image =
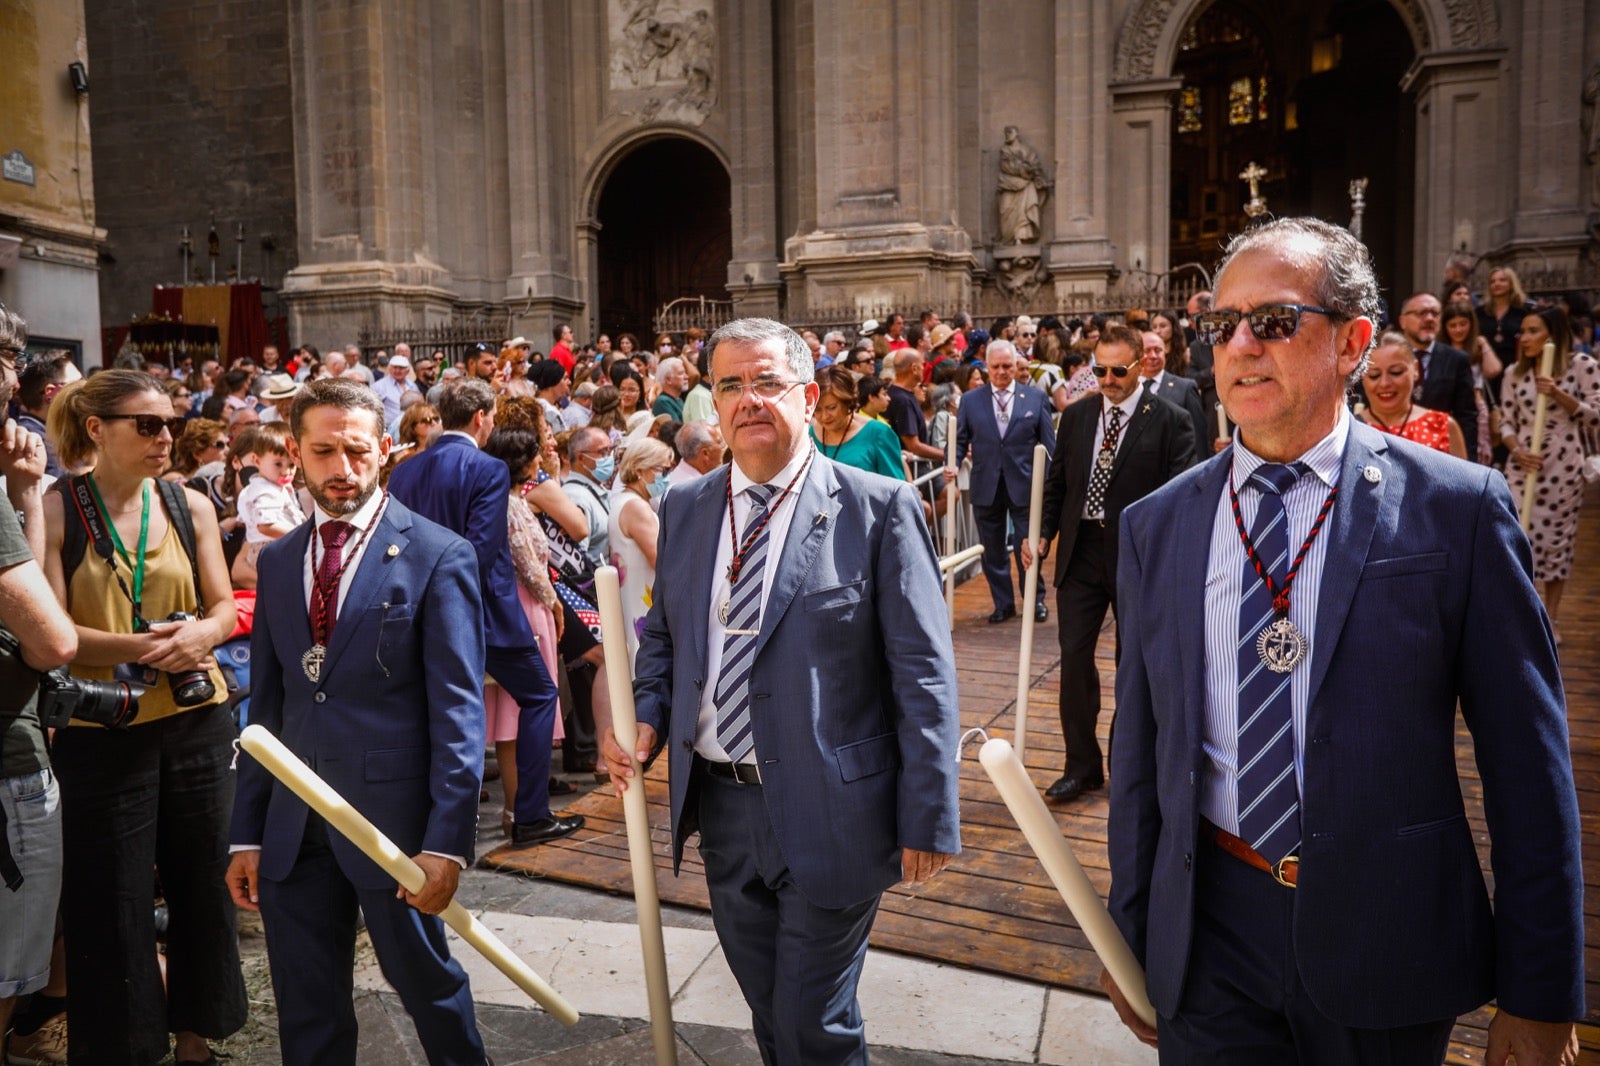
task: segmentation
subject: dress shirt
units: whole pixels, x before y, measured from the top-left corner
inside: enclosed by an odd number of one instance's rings
[[[1009,421],[1015,414],[1015,404],[1018,393],[1015,380],[1005,389],[991,388],[993,409],[996,422],[1003,438],[1009,427]]]
[[[1131,422],[1138,407],[1145,399],[1140,390],[1135,389],[1126,400],[1114,405],[1107,396],[1102,395],[1102,412],[1097,424],[1092,446],[1088,457],[1091,481],[1104,440],[1104,434],[1113,408],[1120,410],[1122,415],[1118,437],[1113,450],[1113,455],[1117,454],[1127,437]],[[1086,496],[1084,520],[1103,520],[1103,500],[1101,513],[1089,513],[1089,504]]]
[[[1225,487],[1215,513],[1205,584],[1205,662],[1206,696],[1199,812],[1221,829],[1237,834],[1238,741],[1237,694],[1239,610],[1244,597],[1244,572],[1247,560]],[[1331,522],[1315,540],[1291,588],[1289,618],[1307,639],[1309,652],[1291,673],[1291,699],[1296,779],[1302,781],[1312,658],[1317,652],[1315,622]],[[1303,544],[1330,490],[1337,486],[1349,431],[1350,414],[1341,406],[1338,422],[1332,432],[1298,458],[1312,469],[1283,494],[1291,564]],[[1231,476],[1238,493],[1241,516],[1247,530],[1253,526],[1261,492],[1246,483],[1250,475],[1266,461],[1249,451],[1236,434]],[[1338,580],[1354,580],[1355,575],[1337,575]]]
[[[397,381],[386,372],[371,387],[384,406],[386,423],[394,421],[401,415],[400,403],[405,392],[412,391],[410,384]]]
[[[560,410],[564,429],[575,429],[588,425],[592,415],[592,410],[573,400]]]
[[[1152,377],[1146,377],[1143,380],[1153,392],[1158,394],[1162,384],[1165,374],[1165,370],[1160,370]]]
[[[707,648],[705,680],[699,712],[695,751],[708,761],[727,763],[730,757],[717,739],[718,711],[714,699],[726,637],[725,628],[719,616],[720,605],[732,595],[727,573],[733,558],[731,537],[742,531],[752,507],[752,500],[744,491],[756,482],[745,474],[736,459],[730,466],[734,529],[731,535],[726,513],[719,527],[716,555],[713,562],[713,583],[707,627]],[[763,617],[772,586],[772,578],[780,562],[801,492],[812,471],[807,467],[805,478],[796,481],[789,495],[772,515],[769,523],[766,560],[762,572],[761,611]],[[777,490],[771,501],[777,505],[778,497],[813,453],[813,448],[803,450],[767,483]],[[753,751],[747,761],[754,763],[760,753]]]
[[[1426,380],[1428,371],[1437,341],[1435,340],[1422,347],[1415,348],[1414,351],[1417,357],[1419,366],[1419,385]]]
[[[682,460],[667,474],[669,482],[674,486],[695,480],[703,475],[699,470],[689,464],[687,460]]]

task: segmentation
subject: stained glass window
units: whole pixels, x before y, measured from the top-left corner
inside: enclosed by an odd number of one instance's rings
[[[1264,75],[1259,77],[1256,101],[1256,116],[1259,121],[1266,122],[1269,117],[1267,101],[1268,91],[1268,77]]]
[[[1250,124],[1254,119],[1254,111],[1252,95],[1252,78],[1246,77],[1233,80],[1230,84],[1228,98],[1228,122],[1231,127]]]
[[[1199,27],[1196,21],[1191,22],[1180,39],[1179,48],[1183,51],[1189,51],[1199,46]]]
[[[1203,129],[1200,90],[1196,87],[1185,86],[1181,89],[1178,110],[1178,133],[1183,134],[1199,132]]]

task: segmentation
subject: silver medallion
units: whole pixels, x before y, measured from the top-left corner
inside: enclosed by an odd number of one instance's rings
[[[1306,655],[1308,643],[1301,631],[1286,617],[1280,617],[1262,630],[1257,641],[1257,651],[1262,661],[1271,671],[1282,674],[1291,672]]]
[[[1111,450],[1102,449],[1097,457],[1097,465],[1099,469],[1109,471],[1114,464],[1115,454]]]
[[[301,666],[308,679],[314,684],[319,682],[327,650],[325,646],[320,644],[313,644],[303,655],[301,659]]]
[[[718,617],[720,624],[727,626],[730,615],[730,608],[731,604],[729,598],[722,601],[718,610]]]

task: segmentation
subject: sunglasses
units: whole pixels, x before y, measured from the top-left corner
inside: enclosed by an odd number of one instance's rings
[[[187,421],[184,417],[163,418],[159,416],[147,414],[114,414],[100,416],[103,421],[116,420],[134,420],[136,432],[142,437],[155,438],[165,429],[175,438],[181,435]]]
[[[211,448],[226,449],[230,443],[226,438],[214,440],[207,446]]]
[[[1288,340],[1297,334],[1303,312],[1310,312],[1334,318],[1336,313],[1323,307],[1299,304],[1265,304],[1247,313],[1234,310],[1214,310],[1198,314],[1194,320],[1197,341],[1214,348],[1228,344],[1242,318],[1248,320],[1251,332],[1260,341]]]
[[[1098,378],[1105,378],[1108,372],[1116,378],[1121,379],[1125,378],[1133,371],[1134,367],[1128,365],[1114,366],[1098,365],[1091,366],[1092,373]]]

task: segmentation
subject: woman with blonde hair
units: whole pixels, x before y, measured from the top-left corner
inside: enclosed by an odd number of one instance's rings
[[[609,537],[612,565],[617,568],[630,664],[636,652],[645,617],[652,603],[657,557],[656,544],[659,524],[651,503],[665,493],[670,486],[667,476],[674,464],[673,452],[667,445],[652,437],[641,437],[627,443],[617,466],[617,481],[621,487],[612,491],[610,500]]]
[[[170,1054],[169,1031],[175,1031],[177,1063],[213,1062],[207,1040],[224,1038],[242,1027],[247,1012],[232,902],[224,881],[232,800],[231,751],[234,729],[212,648],[229,638],[237,621],[215,510],[203,496],[159,478],[169,462],[174,432],[184,428],[159,380],[141,371],[109,370],[64,387],[51,405],[47,422],[64,467],[88,470],[45,497],[45,575],[78,628],[79,652],[70,669],[75,678],[138,697],[136,717],[123,729],[78,724],[57,731],[52,760],[61,785],[65,866],[61,903],[68,969],[69,1055],[76,1062],[156,1062]],[[157,963],[152,869],[160,878],[170,913],[166,981]]]
[[[1516,270],[1503,265],[1490,271],[1485,300],[1478,309],[1479,331],[1487,339],[1503,366],[1512,367],[1518,360],[1518,336],[1524,319],[1532,310]],[[1499,389],[1490,387],[1495,399],[1499,399]]]

